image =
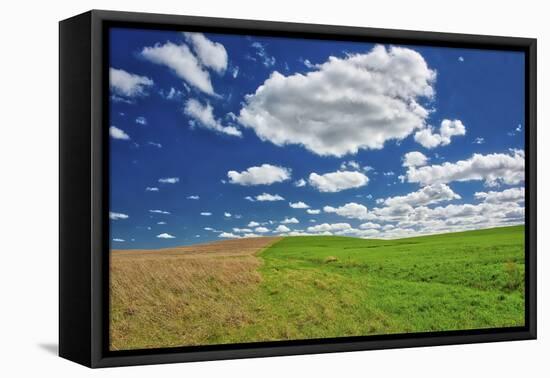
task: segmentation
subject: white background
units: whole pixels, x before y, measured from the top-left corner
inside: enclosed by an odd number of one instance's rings
[[[548,173],[544,168],[550,157],[550,134],[546,127],[549,80],[548,76],[550,29],[545,1],[444,1],[402,0],[368,1],[350,0],[302,2],[295,0],[258,0],[251,2],[232,0],[161,1],[157,0],[35,1],[2,1],[0,29],[0,97],[0,233],[2,242],[0,252],[0,375],[6,377],[28,376],[95,377],[194,377],[278,377],[309,376],[316,377],[354,375],[369,376],[446,377],[485,376],[502,377],[541,376],[549,373],[550,329],[547,322],[549,301],[542,300],[549,286],[547,251],[550,207],[544,192],[548,190]],[[529,341],[302,356],[90,370],[56,356],[57,341],[58,149],[58,21],[93,8],[195,15],[436,31],[538,37],[539,59],[538,81],[539,185],[539,270],[539,341]]]

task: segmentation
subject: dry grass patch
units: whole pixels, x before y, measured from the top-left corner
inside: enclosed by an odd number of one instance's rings
[[[255,254],[274,243],[279,238],[251,238],[155,251],[114,251],[111,255],[111,335],[110,346],[112,350],[120,350],[191,345],[218,344],[231,341],[232,332],[238,332],[240,328],[253,322],[251,303],[258,290],[261,277],[257,270],[261,263]]]

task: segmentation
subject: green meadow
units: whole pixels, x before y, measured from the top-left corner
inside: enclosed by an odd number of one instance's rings
[[[400,333],[475,329],[524,326],[524,226],[516,226],[393,240],[362,239],[333,236],[284,237],[253,256],[260,262],[250,268],[258,276],[243,283],[246,288],[219,284],[214,274],[201,283],[202,296],[186,298],[187,303],[199,308],[199,315],[160,321],[157,312],[153,321],[143,317],[138,327],[142,330],[137,340],[126,334],[126,342],[119,343],[119,348],[253,342],[257,341],[319,338]],[[148,327],[165,327],[169,332],[144,332]],[[200,312],[201,300],[211,306],[208,311]],[[231,256],[219,261],[237,261],[240,257]],[[172,317],[185,316],[184,312],[172,311]],[[199,335],[189,335],[198,328],[204,331]],[[231,307],[230,313],[219,315]]]

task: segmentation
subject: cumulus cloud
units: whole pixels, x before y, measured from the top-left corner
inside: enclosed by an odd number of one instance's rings
[[[462,160],[454,163],[446,162],[440,165],[423,166],[419,168],[410,166],[406,174],[408,182],[424,185],[429,185],[447,183],[454,181],[463,181],[480,180],[485,181],[485,185],[492,186],[498,185],[501,182],[511,185],[515,185],[524,181],[524,173],[525,167],[523,150],[513,150],[508,154],[496,153],[487,155],[475,154],[470,158],[466,160]]]
[[[403,166],[406,167],[412,167],[423,166],[427,164],[428,160],[428,159],[425,155],[420,152],[416,151],[406,153],[403,158]]]
[[[364,230],[375,229],[380,229],[381,227],[381,225],[376,223],[370,222],[365,222],[367,223],[362,223],[359,227],[359,228]]]
[[[176,237],[168,233],[162,233],[158,235],[157,234],[157,238],[166,239],[172,239]]]
[[[525,194],[524,187],[519,188],[512,188],[499,192],[492,191],[486,192],[475,192],[475,198],[481,199],[485,202],[490,203],[517,202],[523,202],[525,199]]]
[[[186,199],[195,200],[199,200],[200,198],[200,196],[198,195],[191,195],[186,197],[188,198]]]
[[[279,225],[275,230],[275,232],[282,233],[290,232],[291,230],[287,226],[283,225]]]
[[[440,146],[450,145],[452,136],[462,136],[466,134],[466,128],[460,120],[450,120],[446,119],[441,122],[439,133],[435,132],[433,127],[429,126],[422,130],[416,132],[414,136],[415,141],[422,145],[423,147],[431,149]]]
[[[186,44],[175,44],[167,41],[164,45],[158,44],[154,46],[143,48],[140,54],[144,58],[152,63],[165,66],[171,69],[177,76],[196,88],[205,93],[211,95],[215,95],[208,71],[204,70],[199,61]]]
[[[233,232],[238,233],[252,233],[253,231],[252,229],[248,228],[233,228]]]
[[[297,218],[293,217],[292,218],[284,217],[286,218],[279,223],[284,224],[298,224],[299,222],[299,220]]]
[[[263,193],[255,197],[255,200],[258,201],[263,202],[267,201],[268,202],[277,201],[281,201],[285,199],[281,196],[277,194],[276,194]]]
[[[326,206],[323,208],[324,212],[329,213],[333,213],[347,218],[356,219],[362,220],[367,218],[368,210],[366,206],[352,202],[353,203],[348,203],[343,206],[337,208],[330,206]]]
[[[455,193],[450,187],[445,184],[434,184],[423,187],[415,192],[409,193],[403,196],[396,196],[387,198],[382,202],[387,206],[393,206],[393,207],[405,204],[415,207],[428,205],[444,201],[449,201],[462,198],[461,196]]]
[[[179,177],[168,177],[166,178],[161,178],[157,181],[160,183],[167,184],[175,184],[179,182],[180,181]]]
[[[232,233],[227,232],[223,232],[218,235],[219,238],[240,238],[240,236]]]
[[[150,78],[130,73],[124,70],[110,67],[109,72],[109,83],[111,91],[116,95],[130,98],[142,96],[146,95],[146,88],[151,86],[155,83]]]
[[[313,233],[325,233],[325,232],[329,233],[342,231],[351,229],[352,227],[347,223],[336,223],[332,224],[324,223],[322,224],[308,227],[306,231]]]
[[[184,35],[187,42],[190,43],[194,51],[200,60],[203,66],[208,67],[220,74],[224,73],[227,67],[228,61],[228,55],[226,50],[222,44],[217,42],[214,42],[205,37],[203,33],[197,33],[185,32]]]
[[[203,216],[210,216],[213,214],[210,212],[201,212],[200,215]]]
[[[268,228],[261,226],[260,227],[256,227],[254,230],[255,232],[260,233],[266,233],[270,231]]]
[[[508,192],[500,195],[501,200],[497,202],[495,194],[490,196],[483,194],[476,196],[480,198],[491,198],[490,202],[482,202],[478,204],[452,204],[432,208],[425,206],[414,207],[408,204],[399,203],[388,206],[373,208],[368,214],[367,219],[379,223],[390,223],[382,227],[380,236],[384,238],[393,238],[420,235],[494,227],[524,223],[524,208],[521,204],[521,200],[516,193]]]
[[[233,215],[232,214],[228,212],[224,212],[224,217],[229,218]]]
[[[109,217],[111,220],[115,220],[128,219],[129,217],[127,214],[114,212],[109,212]]]
[[[361,187],[367,185],[369,178],[363,173],[355,171],[337,171],[320,175],[316,173],[311,173],[309,176],[309,184],[321,192],[338,192],[343,190]]]
[[[315,215],[320,214],[321,211],[318,209],[308,209],[306,210],[308,214]]]
[[[251,167],[242,172],[232,171],[228,171],[227,176],[230,183],[248,186],[257,185],[269,185],[289,180],[291,176],[291,169],[267,164],[263,164],[257,168],[257,166]]]
[[[109,129],[109,133],[111,137],[111,138],[115,139],[124,140],[130,140],[130,138],[128,134],[115,126],[110,126]]]
[[[301,201],[299,201],[294,203],[290,202],[289,201],[289,205],[291,208],[298,209],[308,209],[309,207],[310,206]]]
[[[247,227],[251,227],[252,228],[260,226],[260,223],[253,221],[252,221],[248,223]]]
[[[213,108],[208,102],[204,105],[195,99],[189,99],[186,103],[184,109],[184,113],[198,122],[198,124],[204,128],[216,131],[228,135],[240,137],[243,135],[240,130],[233,126],[225,126],[217,119],[215,117],[213,113]],[[196,122],[192,123],[196,125]]]
[[[427,65],[422,56],[413,50],[399,47],[386,47],[379,45],[366,54],[349,55],[343,58],[333,57],[306,74],[297,73],[287,77],[276,71],[252,94],[246,96],[244,105],[239,114],[239,120],[241,124],[254,130],[260,139],[271,142],[279,146],[290,144],[300,144],[313,153],[324,156],[342,156],[356,153],[361,149],[381,149],[387,140],[402,140],[418,129],[423,129],[429,113],[419,102],[433,97],[434,93],[433,85],[436,75]]]

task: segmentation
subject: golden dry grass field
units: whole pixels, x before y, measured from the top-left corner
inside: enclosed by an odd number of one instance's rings
[[[153,348],[221,342],[229,336],[227,329],[236,328],[251,321],[248,313],[250,298],[257,289],[260,279],[258,268],[261,262],[255,255],[280,239],[276,236],[222,241],[183,247],[154,250],[113,250],[111,254],[111,273],[110,296],[111,304],[110,344],[111,350]]]

